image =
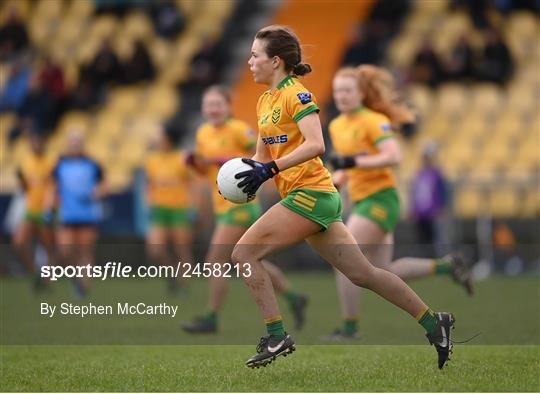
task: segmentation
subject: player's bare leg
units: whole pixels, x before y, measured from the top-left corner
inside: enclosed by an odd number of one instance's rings
[[[170,236],[172,240],[175,255],[176,259],[175,263],[181,262],[182,263],[188,263],[192,266],[195,262],[192,251],[193,237],[192,230],[188,227],[178,227],[170,230]],[[171,279],[182,286],[186,286],[186,279],[183,275],[185,272],[182,265],[179,273],[179,277]],[[176,263],[172,266],[175,267]]]
[[[148,255],[152,263],[161,266],[171,266],[172,261],[169,255],[168,246],[168,229],[160,226],[151,226],[146,241],[146,246]],[[168,286],[167,284],[168,291],[173,292],[176,290],[176,278],[168,278]]]
[[[320,230],[321,226],[286,208],[279,203],[272,207],[245,233],[236,246],[232,255],[232,262],[243,268],[244,280],[262,315],[265,320],[268,336],[262,338],[257,348],[257,353],[246,362],[246,366],[253,367],[264,366],[279,356],[285,356],[295,350],[293,338],[285,332],[281,313],[275,295],[270,277],[262,262],[264,257],[276,251],[304,240],[307,236]],[[249,264],[249,270],[244,268]]]
[[[37,225],[35,224],[24,221],[18,226],[13,235],[12,244],[16,252],[27,272],[31,274],[35,273],[35,269],[32,254],[31,242],[33,234],[37,233]]]
[[[217,331],[218,313],[221,309],[227,294],[229,286],[227,278],[220,275],[211,275],[209,279],[209,289],[207,310],[204,316],[196,317],[193,321],[182,324],[182,328],[189,333],[214,333]],[[225,271],[227,262],[230,264],[230,257],[235,244],[245,231],[245,227],[222,224],[217,224],[212,237],[210,247],[204,262],[210,263],[213,268],[215,264],[219,265],[221,272]]]
[[[379,226],[368,219],[355,215],[351,215],[347,222],[347,226],[356,240],[357,244],[361,246],[362,251],[368,260],[374,265],[381,268],[387,269],[391,260],[393,251],[393,235],[382,231]],[[343,319],[343,323],[342,327],[335,330],[327,339],[338,341],[358,338],[358,322],[361,288],[352,283],[343,273],[335,269],[336,282]]]
[[[218,314],[222,307],[228,291],[228,281],[226,277],[211,275],[209,282],[209,297],[207,306],[208,310],[205,316],[197,317],[194,321],[182,325],[184,330],[191,333],[211,333],[217,331]],[[225,269],[225,264],[230,264],[231,260],[231,256],[235,245],[239,241],[246,231],[246,227],[224,224],[218,224],[215,230],[211,241],[211,245],[205,261],[212,264],[220,264],[222,273]],[[295,323],[300,329],[304,322],[304,310],[307,303],[306,297],[293,291],[291,285],[281,270],[271,262],[265,260],[261,262],[265,270],[267,271],[275,291],[285,296],[289,302],[295,318]]]
[[[455,320],[452,314],[444,312],[435,314],[405,282],[393,273],[373,266],[365,257],[356,245],[356,241],[342,222],[333,222],[325,232],[316,234],[308,238],[308,242],[317,250],[320,255],[357,285],[371,290],[416,318],[426,331],[428,339],[436,348],[439,359],[439,368],[442,368],[448,359],[452,349],[451,332]]]

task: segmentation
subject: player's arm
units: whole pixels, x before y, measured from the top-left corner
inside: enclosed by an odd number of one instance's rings
[[[267,148],[262,139],[263,138],[257,138],[257,139],[255,150],[255,154],[252,156],[252,160],[259,162],[267,162],[272,160],[271,156]]]
[[[320,120],[318,114],[312,111],[297,122],[300,131],[305,139],[303,143],[294,150],[283,157],[276,160],[277,167],[282,171],[321,155],[325,153],[325,147]]]
[[[257,151],[253,159],[243,159],[243,161],[252,166],[253,170],[244,171],[234,175],[238,179],[243,179],[237,184],[246,193],[251,194],[255,194],[259,187],[266,181],[282,171],[318,156],[324,153],[325,147],[319,117],[314,111],[299,119],[297,124],[304,137],[304,142],[293,151],[273,162],[271,155],[260,138],[257,143]]]
[[[59,204],[58,185],[59,169],[60,161],[58,161],[53,169],[51,173],[49,186],[47,189],[44,200],[44,210],[47,212],[52,212]]]
[[[347,175],[346,171],[341,169],[341,170],[334,171],[332,175],[332,180],[335,187],[339,189],[340,188],[344,185],[346,184],[348,178]]]
[[[402,157],[401,150],[398,141],[394,138],[388,138],[381,141],[376,145],[379,151],[379,152],[373,155],[361,155],[355,157],[355,161],[356,167],[363,168],[378,168],[394,166],[400,164]]]
[[[28,184],[25,179],[21,168],[17,168],[16,175],[22,190],[25,192],[26,192],[28,188]]]
[[[104,172],[102,168],[99,164],[96,163],[97,169],[97,179],[98,183],[94,189],[94,198],[99,199],[103,198],[108,192],[108,187],[107,183],[105,179]]]

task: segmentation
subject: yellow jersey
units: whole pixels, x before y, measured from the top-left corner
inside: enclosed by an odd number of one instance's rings
[[[148,198],[150,205],[171,208],[186,208],[189,206],[188,189],[189,172],[185,160],[185,154],[177,149],[169,152],[153,152],[147,158],[145,164],[145,171],[147,179]]]
[[[383,140],[393,137],[389,119],[383,114],[362,107],[354,113],[347,115],[343,114],[334,119],[329,126],[329,132],[335,152],[343,156],[364,154],[369,155],[378,153],[377,144]],[[391,168],[351,168],[346,170],[348,178],[348,189],[350,197],[354,201],[362,200],[368,196],[381,190],[396,186],[396,181]]]
[[[238,119],[230,118],[222,126],[217,127],[209,123],[206,123],[200,126],[196,134],[195,153],[197,156],[207,160],[214,160],[227,159],[239,157],[251,157],[252,150],[256,143],[256,137],[252,129],[244,122]],[[217,163],[209,165],[205,176],[212,186],[213,190],[213,205],[214,213],[219,214],[225,213],[231,208],[239,206],[224,199],[219,193],[216,181],[218,172],[220,167]]]
[[[267,91],[260,96],[257,106],[257,115],[259,131],[259,136],[268,150],[273,160],[279,159],[293,151],[304,142],[304,138],[297,125],[298,121],[312,112],[319,110],[314,97],[300,82],[295,76],[287,76],[278,86],[274,92]],[[322,161],[318,156],[307,161],[280,172],[274,178],[278,190],[282,198],[286,196],[293,190],[303,188],[327,192],[336,192],[330,173],[324,166]]]
[[[47,154],[37,155],[31,152],[23,160],[18,171],[21,178],[25,186],[26,198],[26,208],[27,212],[36,213],[40,213],[44,211],[45,207],[44,205],[46,196],[51,183],[52,172],[56,162],[56,157]]]

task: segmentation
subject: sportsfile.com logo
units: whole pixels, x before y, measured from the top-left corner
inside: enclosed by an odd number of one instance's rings
[[[262,137],[262,139],[265,145],[269,145],[287,143],[288,141],[288,137],[285,133],[284,135],[274,136],[266,137]]]

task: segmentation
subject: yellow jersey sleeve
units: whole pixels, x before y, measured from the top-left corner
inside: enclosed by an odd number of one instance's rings
[[[386,139],[395,137],[392,131],[391,124],[389,118],[382,114],[378,113],[371,113],[365,117],[367,135],[371,143],[375,146],[380,142]]]
[[[312,112],[319,112],[319,108],[316,102],[315,96],[301,85],[300,84],[296,84],[290,87],[292,88],[286,90],[285,108],[287,112],[296,123],[304,117]]]
[[[235,136],[238,146],[242,149],[246,151],[250,151],[256,146],[257,136],[253,129],[246,123],[238,121],[237,127],[235,129]]]
[[[198,156],[203,156],[205,153],[204,149],[205,145],[205,137],[204,126],[200,126],[196,132],[195,145],[195,154]]]

